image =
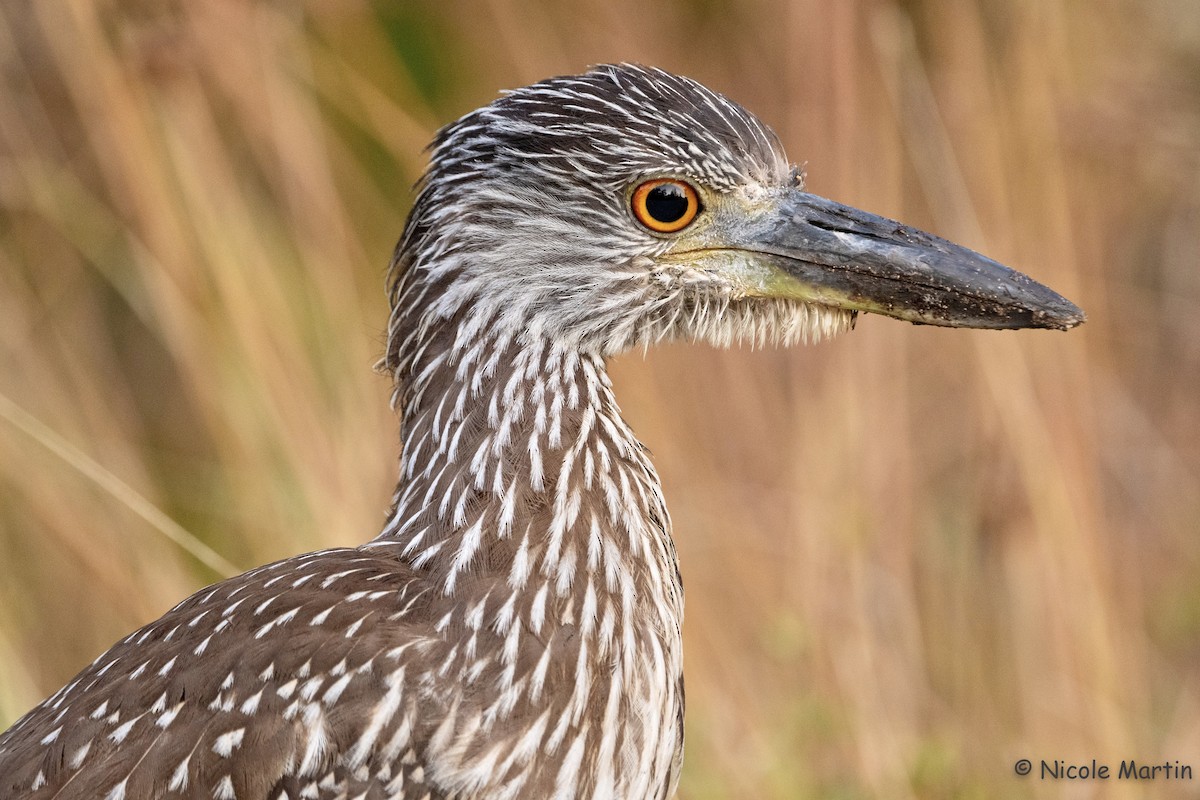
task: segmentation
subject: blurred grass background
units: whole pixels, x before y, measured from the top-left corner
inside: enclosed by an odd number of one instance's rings
[[[1091,321],[1071,334],[944,332],[866,316],[853,334],[810,349],[724,352],[679,345],[616,360],[613,371],[627,416],[654,453],[668,493],[687,590],[688,747],[681,798],[1056,797],[1193,795],[1200,784],[1134,786],[1046,784],[1012,775],[1016,758],[1200,763],[1200,7],[1191,0],[670,0],[325,2],[12,0],[0,6],[0,721],[3,728],[119,637],[220,575],[305,550],[364,542],[378,530],[392,484],[397,447],[386,379],[372,373],[386,319],[382,279],[432,132],[507,88],[606,61],[643,61],[690,75],[737,99],[778,130],[795,161],[807,162],[811,190],[959,239],[1048,283],[1086,308]]]

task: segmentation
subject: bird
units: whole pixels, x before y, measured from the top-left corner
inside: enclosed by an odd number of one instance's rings
[[[0,798],[210,798],[214,800],[373,798],[448,800],[536,798],[668,798],[677,788],[683,752],[682,580],[660,481],[646,451],[622,417],[605,366],[613,355],[667,341],[790,346],[849,331],[864,311],[915,323],[957,327],[1070,329],[1086,319],[1080,308],[1039,282],[945,239],[810,193],[775,132],[744,108],[694,80],[651,67],[612,63],[512,90],[438,131],[388,273],[389,314],[382,368],[394,379],[392,400],[402,423],[399,480],[381,531],[366,544],[289,557],[204,588],[117,643],[0,736]]]

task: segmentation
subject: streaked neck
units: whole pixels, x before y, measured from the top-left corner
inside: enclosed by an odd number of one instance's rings
[[[602,357],[538,341],[526,342],[494,335],[469,345],[420,348],[438,355],[411,360],[412,372],[398,393],[403,403],[402,449],[399,480],[392,511],[379,539],[401,544],[406,561],[442,579],[445,595],[457,594],[466,583],[503,577],[513,591],[523,588],[535,573],[550,579],[557,594],[566,594],[582,574],[609,571],[605,582],[633,581],[627,567],[637,566],[650,588],[677,584],[667,516],[659,480],[642,447],[620,415]],[[669,565],[672,574],[656,574]]]
[[[602,356],[536,341],[521,341],[494,335],[464,343],[449,329],[401,353],[398,361],[409,368],[397,390],[404,417],[400,478],[390,521],[371,547],[396,548],[402,560],[431,578],[434,591],[424,597],[440,630],[460,631],[466,638],[462,648],[448,638],[443,668],[497,689],[476,713],[451,720],[444,757],[466,786],[480,762],[453,754],[488,753],[487,730],[540,731],[543,758],[532,775],[512,779],[510,789],[548,796],[569,785],[568,797],[666,797],[677,781],[682,742],[682,589],[658,476],[619,412]]]

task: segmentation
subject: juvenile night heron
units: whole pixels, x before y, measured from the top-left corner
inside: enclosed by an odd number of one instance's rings
[[[606,372],[606,358],[632,347],[672,339],[793,343],[846,331],[860,310],[928,324],[989,328],[1070,328],[1085,319],[1078,307],[1031,279],[945,240],[807,193],[774,133],[738,105],[686,78],[624,64],[548,80],[506,95],[442,130],[391,267],[387,355],[403,424],[399,483],[384,531],[367,545],[291,557],[204,589],[117,644],[0,737],[0,794],[5,798],[493,798],[665,798],[675,789],[682,754],[682,588],[658,476],[619,411]]]

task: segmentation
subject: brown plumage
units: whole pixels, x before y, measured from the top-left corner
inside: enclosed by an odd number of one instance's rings
[[[859,310],[945,326],[1069,328],[1083,320],[1077,307],[1027,278],[944,240],[807,194],[773,133],[744,109],[688,79],[634,66],[611,66],[518,89],[443,130],[393,262],[387,367],[395,376],[403,443],[398,488],[383,532],[367,545],[292,557],[206,588],[120,642],[0,736],[0,796],[40,798],[563,798],[665,798],[675,790],[682,753],[682,588],[658,478],[644,451],[620,415],[604,365],[611,354],[666,338],[789,343],[848,330]]]

